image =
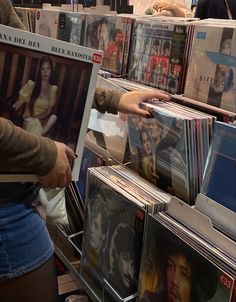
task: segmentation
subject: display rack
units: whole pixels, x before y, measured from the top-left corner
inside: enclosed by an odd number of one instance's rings
[[[127,297],[123,298],[119,296],[119,295],[106,279],[103,279],[103,287],[102,298],[98,297],[98,296],[91,287],[88,283],[81,275],[79,271],[79,269],[78,262],[75,263],[75,266],[73,261],[70,261],[69,257],[65,255],[65,251],[63,251],[61,247],[59,247],[57,243],[55,237],[53,241],[54,241],[55,253],[64,264],[65,264],[69,271],[73,274],[76,279],[76,281],[85,291],[93,302],[104,302],[105,300],[105,293],[107,288],[115,297],[116,301],[120,302],[124,302],[133,301],[137,295],[137,293],[135,293]],[[73,241],[74,238],[78,237],[82,237],[83,233],[83,231],[74,234],[68,235],[59,227],[61,226],[56,226],[56,232],[60,232],[60,236],[63,236],[63,239],[67,241],[73,249],[75,249],[77,253],[81,256],[82,252],[76,245]]]

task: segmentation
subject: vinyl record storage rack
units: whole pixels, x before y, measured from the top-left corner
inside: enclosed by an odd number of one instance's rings
[[[106,279],[103,279],[103,286],[102,297],[98,297],[97,293],[93,289],[83,277],[80,273],[79,268],[79,260],[81,256],[82,252],[78,247],[73,241],[75,239],[82,238],[83,234],[83,231],[71,235],[67,235],[60,227],[60,226],[56,225],[54,230],[53,241],[54,241],[55,253],[73,275],[76,279],[76,281],[79,285],[79,286],[83,288],[93,302],[105,302],[105,291],[106,287],[114,296],[117,302],[126,302],[130,301],[134,302],[137,295],[136,293],[124,298],[120,297],[119,295]],[[74,251],[76,255],[77,261],[73,261],[76,259],[72,259],[71,260],[71,255],[67,253],[68,248]]]

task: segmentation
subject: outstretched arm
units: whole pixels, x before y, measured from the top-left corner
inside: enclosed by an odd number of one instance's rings
[[[135,91],[127,92],[123,94],[117,92],[117,91],[100,88],[97,88],[95,93],[93,105],[99,111],[103,113],[107,112],[110,113],[117,114],[118,111],[122,113],[140,115],[144,117],[151,117],[149,112],[139,108],[139,103],[146,100],[154,98],[158,98],[164,101],[171,99],[169,95],[161,92],[153,90],[147,91]]]
[[[160,99],[164,101],[168,101],[171,97],[169,95],[158,91],[132,91],[130,92],[124,93],[120,98],[117,109],[119,111],[123,113],[130,114],[134,114],[149,118],[151,116],[149,112],[140,108],[139,107],[139,103],[140,103],[146,100],[156,98]]]
[[[184,2],[184,1],[174,3],[170,3],[165,1],[156,1],[153,6],[154,9],[158,12],[163,10],[170,11],[172,12],[173,16],[178,17],[189,17],[192,15],[190,9],[188,9],[188,8]]]

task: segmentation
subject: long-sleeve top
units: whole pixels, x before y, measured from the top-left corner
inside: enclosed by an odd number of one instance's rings
[[[228,19],[227,9],[226,8],[225,1],[223,0],[216,0],[218,1],[212,0],[198,0],[197,7],[196,5],[195,17],[202,19],[209,18],[224,19]],[[236,1],[234,0],[227,0],[228,2],[233,19],[236,19]]]
[[[11,4],[11,2],[7,0],[0,0],[0,24],[2,24],[16,28],[20,29],[25,30],[25,28],[23,24],[19,18],[15,10]]]
[[[57,150],[54,142],[48,138],[35,135],[15,126],[9,121],[3,118],[0,118],[0,170],[6,172],[16,171],[25,172],[30,172],[42,176],[47,174],[55,164],[57,154]],[[101,112],[117,113],[117,106],[121,95],[115,91],[106,90],[101,88],[97,88],[94,98],[93,106]],[[22,184],[12,184],[0,183],[0,200],[5,200],[10,195],[12,201],[28,192],[34,188],[28,184],[20,185]],[[35,198],[37,195],[37,191],[35,191]]]

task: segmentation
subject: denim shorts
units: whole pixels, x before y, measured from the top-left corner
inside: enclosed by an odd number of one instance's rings
[[[34,209],[34,208],[23,203],[14,203],[12,202],[7,204],[0,204],[0,282],[12,278],[20,276],[38,267],[49,259],[53,253],[53,245],[47,231],[45,221]]]

